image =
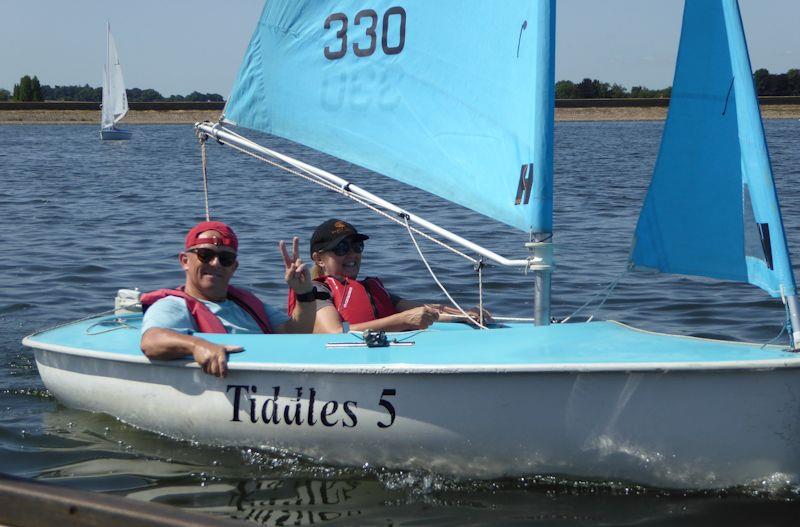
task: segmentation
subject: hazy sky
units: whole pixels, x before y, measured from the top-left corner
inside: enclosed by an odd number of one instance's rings
[[[23,74],[37,75],[43,84],[81,84],[100,85],[105,51],[105,21],[110,20],[123,66],[127,87],[156,88],[164,95],[186,94],[192,91],[215,92],[227,97],[239,64],[263,5],[263,0],[138,0],[131,2],[116,0],[0,0],[0,88],[11,89]],[[638,84],[657,89],[671,84],[679,33],[683,2],[679,0],[558,0],[556,79],[579,80],[587,76],[628,86]],[[764,67],[775,73],[800,67],[800,0],[739,0],[754,69]]]

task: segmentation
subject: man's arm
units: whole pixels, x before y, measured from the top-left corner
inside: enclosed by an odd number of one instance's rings
[[[157,301],[146,311],[142,323],[142,336],[140,346],[145,355],[152,360],[166,360],[191,357],[201,366],[206,373],[222,377],[227,371],[227,351],[241,351],[241,347],[231,346],[221,346],[189,334],[195,327],[183,300],[171,297]]]
[[[227,353],[242,351],[243,348],[239,346],[219,345],[198,337],[181,333],[165,328],[154,327],[149,329],[141,336],[141,348],[145,355],[152,360],[167,360],[180,358],[191,357],[201,366],[204,372],[219,377],[225,377],[227,373]]]

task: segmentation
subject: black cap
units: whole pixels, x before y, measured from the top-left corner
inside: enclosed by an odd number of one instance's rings
[[[366,240],[370,237],[358,233],[354,226],[345,221],[336,219],[329,219],[316,228],[311,238],[310,247],[310,253],[333,249],[338,243],[347,238],[352,238],[358,241]]]

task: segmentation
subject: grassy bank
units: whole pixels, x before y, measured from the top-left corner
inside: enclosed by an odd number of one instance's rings
[[[555,117],[557,121],[626,121],[663,120],[667,113],[667,107],[578,107],[574,108],[556,108]],[[50,110],[33,109],[29,110],[8,110],[0,111],[0,124],[91,124],[98,125],[100,120],[100,112],[95,110]],[[129,124],[190,124],[206,120],[217,121],[221,112],[218,108],[206,110],[131,110],[122,122]],[[800,105],[772,105],[762,105],[762,117],[766,119],[800,119]]]

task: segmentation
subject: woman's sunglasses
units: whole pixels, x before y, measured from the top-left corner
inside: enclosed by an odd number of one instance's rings
[[[340,242],[334,247],[329,250],[337,256],[343,256],[347,254],[352,250],[355,254],[361,254],[364,248],[364,244],[363,240],[354,241],[345,239]]]
[[[190,249],[186,251],[196,254],[201,263],[207,264],[212,262],[216,257],[222,267],[228,267],[234,264],[237,258],[237,254],[229,251],[217,251],[207,248],[198,248],[194,249]]]

